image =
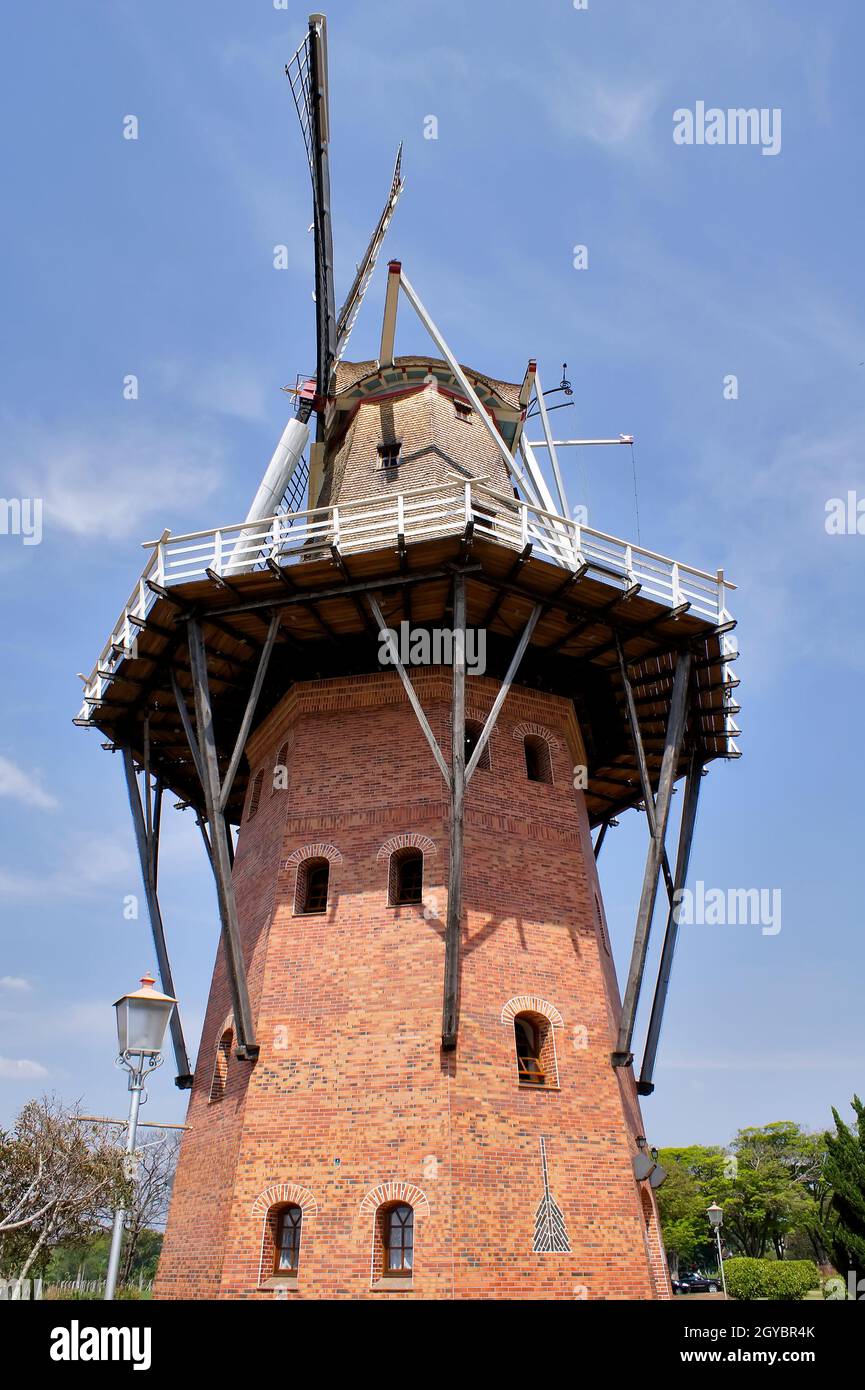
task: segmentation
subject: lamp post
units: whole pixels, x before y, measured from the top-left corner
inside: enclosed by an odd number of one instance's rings
[[[120,998],[115,1004],[119,1053],[115,1064],[127,1071],[130,1100],[125,1151],[128,1178],[132,1176],[130,1169],[131,1156],[135,1149],[138,1117],[146,1076],[162,1064],[161,1050],[165,1033],[176,1000],[154,989],[155,977],[146,974],[141,980],[141,989]],[[104,1297],[106,1301],[114,1300],[121,1251],[125,1214],[125,1208],[120,1207],[115,1210]]]
[[[707,1212],[711,1226],[714,1230],[716,1241],[719,1267],[725,1300],[727,1296],[725,1275],[721,1250],[720,1229],[723,1219],[723,1210],[717,1203],[713,1202]]]

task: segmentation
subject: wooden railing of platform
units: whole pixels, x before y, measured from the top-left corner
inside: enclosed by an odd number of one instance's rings
[[[720,571],[711,574],[490,488],[483,480],[473,479],[378,495],[324,507],[272,516],[250,525],[241,523],[178,535],[165,531],[159,539],[143,543],[152,553],[86,683],[79,721],[86,721],[92,708],[100,703],[117,660],[132,653],[136,637],[157,597],[148,580],[163,588],[219,576],[228,578],[276,564],[284,568],[333,550],[345,555],[413,544],[440,537],[473,534],[519,552],[530,546],[533,554],[563,569],[585,574],[622,591],[639,590],[641,595],[674,610],[687,603],[691,613],[716,626],[728,621],[727,590],[735,588]]]

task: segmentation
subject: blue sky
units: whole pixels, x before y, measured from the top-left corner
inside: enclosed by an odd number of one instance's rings
[[[329,9],[337,293],[345,292],[386,190],[396,143],[403,138],[406,190],[387,241],[463,362],[514,381],[536,355],[548,387],[567,360],[576,408],[552,417],[583,437],[635,434],[642,542],[736,581],[743,758],[707,776],[691,870],[709,886],[780,889],[783,928],[684,926],[646,1127],[653,1143],[725,1142],[737,1126],[790,1118],[818,1127],[864,1086],[862,830],[863,536],[825,533],[826,500],[864,491],[865,327],[862,322],[861,70],[865,15],[856,0],[728,0],[723,4],[594,0],[581,12],[568,0],[407,3],[343,0]],[[93,3],[21,7],[8,15],[2,110],[8,203],[1,231],[3,292],[0,496],[44,498],[43,543],[0,534],[0,893],[0,1124],[44,1088],[105,1114],[125,1107],[122,1078],[113,1070],[113,1000],[153,962],[147,924],[123,919],[124,896],[140,892],[120,763],[71,722],[88,672],[143,564],[141,540],[241,519],[287,417],[281,386],[314,364],[309,178],[283,67],[304,31],[307,10],[257,2]],[[189,1046],[196,1042],[217,938],[215,900],[191,817],[171,813],[162,858],[164,905]],[[626,449],[586,451],[567,462],[567,488],[599,529],[637,539],[630,457]],[[771,158],[753,146],[674,145],[673,111],[706,106],[782,109],[782,151]],[[642,870],[646,825],[633,811],[608,838],[600,864],[620,977],[626,969]],[[381,266],[352,340],[352,357],[376,356],[384,275]],[[179,1120],[184,1106],[167,1065],[152,1083],[151,1115]],[[397,351],[427,351],[422,333],[403,309]],[[122,399],[126,374],[139,376],[139,400]],[[121,138],[127,114],[139,117],[139,140]],[[589,269],[573,269],[574,245],[588,246]],[[288,270],[273,269],[274,245],[288,246]],[[739,399],[724,399],[726,375],[737,375]],[[426,116],[438,117],[438,139],[424,139]]]

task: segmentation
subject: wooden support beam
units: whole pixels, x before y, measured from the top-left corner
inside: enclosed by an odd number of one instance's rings
[[[469,782],[487,745],[499,713],[510,689],[518,669],[544,607],[538,603],[532,611],[521,636],[503,681],[500,686],[492,707],[487,717],[465,772],[465,781]]]
[[[275,640],[279,629],[280,617],[279,613],[274,613],[271,618],[265,642],[262,649],[258,666],[227,771],[223,780],[218,806],[219,813],[224,813],[253,721],[258,701],[266,675]]]
[[[155,878],[156,853],[149,840],[131,748],[124,744],[122,751],[125,776],[142,879],[161,984],[167,994],[176,997]],[[177,1072],[175,1082],[180,1089],[191,1088],[193,1078],[186,1048],[178,1005],[171,1014],[170,1028]],[[158,821],[154,820],[155,831],[158,835]],[[145,783],[145,795],[150,796]]]
[[[184,694],[173,669],[170,674],[172,689],[180,715],[183,728],[196,771],[203,790],[205,782],[205,772],[198,740],[191,722]]]
[[[657,832],[655,802],[644,748],[644,744],[635,706],[622,645],[617,635],[616,642],[620,672],[626,701],[626,707],[629,727],[637,761],[650,836],[654,838]],[[669,900],[672,904],[673,885],[666,850],[662,847],[661,863]]]
[[[688,651],[679,656],[667,727],[666,741],[659,778],[657,801],[654,808],[655,825],[649,846],[637,919],[630,967],[621,1017],[616,1049],[612,1056],[613,1066],[630,1066],[633,1060],[631,1046],[655,903],[673,788],[684,735],[692,658]]]
[[[221,789],[207,667],[207,654],[199,622],[192,617],[187,623],[188,646],[193,673],[197,741],[209,830],[227,973],[229,980],[237,1039],[236,1055],[242,1060],[255,1060],[260,1052],[255,1036],[231,873],[231,854],[225,820],[220,810]],[[196,749],[190,743],[194,759]]]
[[[289,595],[278,604],[280,608],[313,603],[328,599],[349,597],[354,593],[367,594],[390,588],[451,577],[453,570],[440,567],[430,571],[384,577],[335,586],[330,586],[321,590],[304,590],[292,584],[283,571],[279,571],[289,590]],[[219,617],[232,616],[262,608],[273,609],[277,605],[271,593],[269,596],[214,610]],[[202,623],[211,621],[210,615],[199,607],[186,615],[197,617]],[[479,572],[482,566],[478,563],[462,567],[464,573]]]
[[[702,761],[696,751],[690,755],[680,830],[674,882],[674,897],[668,913],[659,971],[652,1006],[640,1076],[637,1088],[640,1095],[650,1095],[654,1089],[653,1074],[678,933],[678,908],[687,877],[703,769]]]
[[[466,781],[465,752],[465,687],[466,671],[465,648],[466,606],[465,579],[461,573],[454,576],[453,599],[452,758],[450,784],[450,842],[442,1030],[442,1048],[447,1051],[455,1050],[457,1044],[463,861],[464,839],[464,801]]]
[[[448,766],[397,651],[392,638],[388,638],[388,648],[391,660],[396,669],[423,732],[446,784],[450,789],[451,777]],[[371,593],[368,597],[369,605],[381,633],[389,632],[389,626],[384,618],[377,600]]]
[[[608,829],[613,817],[607,816],[602,823],[597,837],[594,844],[594,858],[597,862]]]

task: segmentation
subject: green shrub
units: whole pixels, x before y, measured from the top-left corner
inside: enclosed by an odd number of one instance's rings
[[[765,1299],[780,1301],[798,1301],[809,1291],[820,1286],[820,1275],[815,1264],[808,1260],[777,1261],[742,1257],[725,1261],[724,1268],[729,1297],[739,1300]]]

